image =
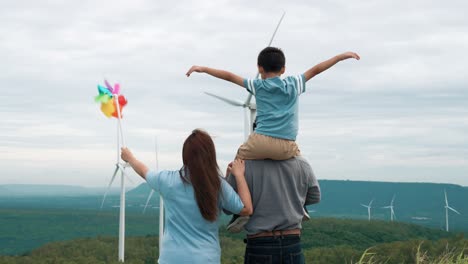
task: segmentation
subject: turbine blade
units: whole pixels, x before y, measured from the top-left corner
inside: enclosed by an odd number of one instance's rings
[[[230,99],[223,97],[207,92],[204,93],[210,96],[214,97],[227,103],[234,106],[242,106],[243,108],[244,104],[242,102]]]
[[[371,207],[372,203],[373,203],[374,199],[372,199],[369,204],[368,206]]]
[[[122,173],[122,175],[123,173],[125,177],[133,184],[135,183],[129,176],[125,171],[125,169],[128,165],[129,167],[128,163],[126,163],[123,165],[120,164],[118,165]]]
[[[394,202],[395,196],[395,195],[394,194],[391,201],[391,205],[392,207]]]
[[[130,179],[130,177],[127,173],[123,172],[123,173],[127,179],[128,181],[129,179],[130,183],[135,184],[135,183],[132,179],[131,177]]]
[[[269,42],[268,47],[271,46],[271,45],[278,30],[284,17],[286,13],[287,12],[283,12],[283,13],[277,25]],[[246,105],[250,104],[251,96],[249,93],[249,96],[246,101]],[[258,78],[260,74],[259,71],[256,75],[255,79],[259,79]]]
[[[151,198],[155,191],[153,190],[152,189],[147,199],[143,212],[143,215],[146,211],[146,209],[149,203]]]
[[[360,204],[360,205],[364,207],[369,208],[369,206],[368,205]]]
[[[447,208],[460,215],[461,215],[458,211],[453,208],[449,206],[447,206]]]
[[[269,46],[271,46],[272,43],[282,21],[286,13],[287,12],[283,12],[283,13],[276,27],[272,36],[268,45]]]
[[[114,180],[115,180],[118,170],[120,169],[119,165],[116,165],[116,167],[114,171],[113,175],[110,182],[109,183],[107,189],[105,193],[102,201],[101,206],[100,208],[102,209],[107,195]]]

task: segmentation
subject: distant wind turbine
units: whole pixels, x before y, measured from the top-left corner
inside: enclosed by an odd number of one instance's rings
[[[372,220],[371,219],[371,211],[373,200],[373,198],[368,205],[361,204],[361,206],[362,206],[368,209],[368,221]]]
[[[446,190],[444,190],[445,198],[445,205],[446,221],[446,231],[449,232],[449,225],[448,214],[448,210],[450,210],[460,215],[460,213],[456,210],[453,208],[449,206],[448,201]]]
[[[156,162],[155,171],[158,172],[159,161],[158,160],[158,152],[157,137],[155,137],[155,156]],[[144,208],[143,213],[145,213],[148,206],[151,198],[155,191],[152,188],[148,197]]]
[[[209,92],[205,92],[205,94],[209,95],[225,102],[231,105],[244,108],[244,140],[246,141],[249,135],[253,130],[253,125],[256,114],[256,104],[253,102],[251,102],[252,96],[249,92],[248,96],[244,102],[236,100],[229,99]],[[284,11],[277,25],[268,45],[270,47],[279,27],[285,15]],[[256,80],[259,76],[259,73],[256,74]]]
[[[394,219],[396,219],[396,216],[394,212],[394,203],[395,195],[394,195],[389,206],[382,207],[382,208],[389,209],[390,209],[391,214],[390,215],[391,217],[390,218],[393,223]]]
[[[164,204],[162,196],[160,196],[159,217],[159,255],[161,255],[162,249],[162,240],[164,232]],[[158,150],[157,137],[155,137],[155,155],[156,163],[155,170],[157,173],[159,169]],[[150,200],[155,192],[152,188],[147,199],[143,212],[144,214],[146,211],[146,209],[149,204]]]

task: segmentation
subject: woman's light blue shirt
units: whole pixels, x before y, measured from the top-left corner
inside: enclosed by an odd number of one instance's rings
[[[221,252],[220,248],[218,231],[219,225],[219,217],[215,222],[210,222],[204,219],[199,210],[192,185],[183,182],[178,171],[163,171],[159,172],[149,171],[146,176],[146,181],[151,188],[160,193],[164,200],[165,212],[165,227],[159,261],[160,264],[171,263],[220,263]],[[223,208],[234,213],[239,213],[244,206],[238,195],[226,181],[222,178],[219,205],[219,215]]]

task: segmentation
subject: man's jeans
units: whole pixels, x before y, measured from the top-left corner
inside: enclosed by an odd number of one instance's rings
[[[246,249],[244,259],[244,264],[304,264],[305,261],[301,246],[300,237],[299,235],[289,235],[285,236],[267,237],[262,237],[250,239],[245,239],[246,244]]]

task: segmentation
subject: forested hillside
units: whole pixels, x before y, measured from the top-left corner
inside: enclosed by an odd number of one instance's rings
[[[396,220],[429,226],[440,229],[445,229],[445,202],[444,191],[447,192],[449,204],[461,213],[461,216],[450,212],[449,217],[451,230],[463,230],[468,231],[468,194],[467,188],[458,185],[448,184],[422,183],[408,183],[374,182],[321,180],[320,183],[322,190],[322,201],[315,206],[310,207],[311,210],[315,210],[315,215],[324,216],[367,219],[367,209],[361,206],[361,204],[367,204],[373,199],[371,214],[372,219],[390,220],[390,209],[381,208],[389,205],[393,196],[395,196],[394,205]]]
[[[329,217],[363,219],[368,219],[368,211],[360,204],[368,204],[373,199],[371,214],[371,219],[390,220],[390,210],[382,207],[388,206],[395,195],[394,208],[396,216],[396,220],[428,226],[439,229],[445,229],[445,203],[444,190],[447,194],[450,206],[459,211],[461,216],[450,212],[449,218],[451,230],[461,230],[468,231],[468,188],[452,184],[418,183],[407,183],[385,182],[327,180],[326,180],[319,180],[323,197],[320,203],[309,207],[312,215],[320,217]],[[143,184],[128,192],[129,196],[144,200],[150,192],[148,185]],[[156,194],[150,202],[154,205],[158,205],[158,198]]]
[[[445,227],[444,190],[447,191],[450,205],[460,211],[461,215],[449,213],[450,230],[456,232],[466,232],[468,228],[468,195],[468,188],[450,184],[335,181],[321,180],[322,200],[318,205],[309,206],[311,216],[316,220],[304,226],[309,236],[304,237],[305,246],[322,245],[342,245],[350,241],[357,241],[358,249],[362,250],[378,243],[418,238],[437,239],[446,236]],[[103,195],[86,196],[6,196],[0,197],[0,255],[12,255],[23,254],[50,242],[101,236],[116,236],[118,232],[119,195],[109,195],[102,210],[99,210]],[[158,195],[154,195],[145,214],[143,214],[143,208],[150,191],[147,185],[143,184],[127,193],[127,236],[135,236],[158,235],[159,203]],[[359,204],[368,202],[374,198],[371,226],[354,224],[353,220],[341,227],[339,220],[328,219],[325,223],[320,221],[321,218],[355,219],[367,220],[367,209]],[[389,218],[389,210],[381,208],[389,203],[395,194],[395,210],[397,223],[390,223]],[[420,225],[407,228],[401,221]],[[433,228],[428,234],[424,228],[420,229],[421,224]],[[400,232],[390,232],[394,225],[399,226]],[[226,222],[228,218],[223,216],[222,222]],[[358,221],[355,223],[367,223],[367,221]],[[381,223],[381,227],[373,228]],[[322,223],[315,227],[314,223]],[[420,237],[417,232],[423,233]],[[355,228],[354,232],[349,230]]]
[[[464,239],[462,235],[451,235],[447,238],[447,233],[407,224],[390,224],[386,222],[375,222],[369,223],[365,221],[353,220],[325,219],[316,219],[304,224],[304,232],[302,236],[304,252],[308,263],[339,264],[357,262],[368,248],[364,263],[386,263],[391,264],[414,263],[419,252],[427,261],[447,254],[447,249],[457,256],[462,252],[468,253],[468,240]],[[0,257],[0,263],[113,263],[117,263],[117,245],[118,239],[114,237],[98,237],[51,243],[24,255],[15,257],[9,256]],[[158,254],[158,240],[156,236],[144,236],[142,237],[131,237],[126,239],[126,263],[143,264],[156,262]],[[222,230],[221,234],[222,254],[222,263],[242,263],[245,244],[242,240],[242,235],[231,236]]]

